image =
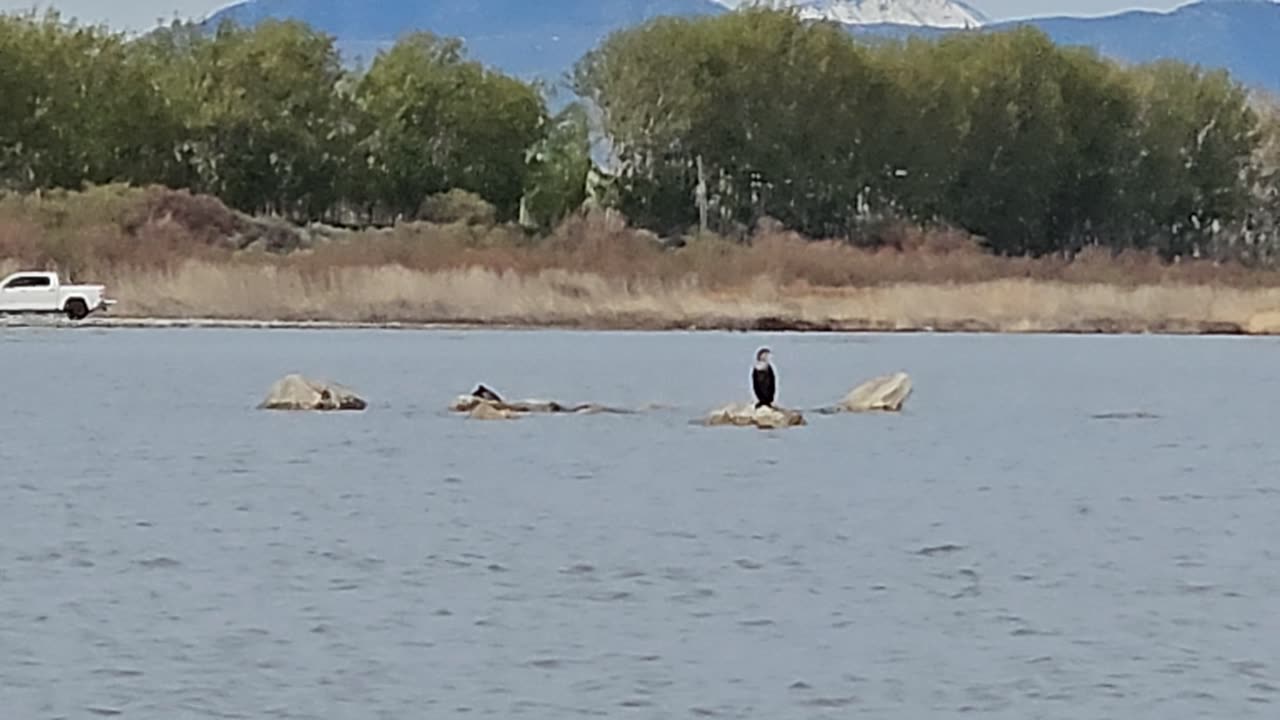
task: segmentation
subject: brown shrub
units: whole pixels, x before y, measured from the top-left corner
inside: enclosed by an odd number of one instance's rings
[[[631,227],[616,212],[598,211],[571,216],[546,237],[535,238],[515,225],[409,222],[385,230],[304,232],[281,221],[249,218],[208,197],[162,188],[131,189],[113,186],[80,193],[49,193],[38,196],[0,196],[0,258],[12,264],[110,276],[137,270],[172,271],[191,260],[296,271],[302,280],[331,287],[335,271],[394,267],[420,273],[483,270],[506,276],[538,276],[552,271],[621,282],[623,287],[695,287],[712,290],[772,287],[776,289],[881,288],[905,284],[936,285],[1022,280],[1128,287],[1170,284],[1206,286],[1265,287],[1280,285],[1280,273],[1209,261],[1163,262],[1152,253],[1089,247],[1072,258],[1003,258],[984,252],[973,237],[949,228],[920,228],[901,223],[879,225],[875,244],[859,246],[843,240],[810,240],[766,220],[743,242],[713,235],[686,237],[681,247],[670,249],[653,233]],[[314,247],[300,246],[303,236],[318,238]]]
[[[194,195],[184,190],[173,190],[161,187],[147,187],[137,202],[133,203],[120,226],[127,234],[136,234],[143,226],[175,225],[184,229],[192,239],[203,245],[221,245],[227,243],[229,238],[242,234],[249,224],[245,217],[227,207],[220,199],[206,195]]]
[[[475,193],[459,189],[454,189],[447,192],[431,195],[424,200],[418,212],[418,218],[424,221],[443,224],[461,223],[470,224],[494,224],[497,214],[496,207]]]
[[[22,218],[0,218],[0,257],[14,262],[25,263],[34,262],[39,253],[39,241],[44,235],[44,231],[36,224]]]

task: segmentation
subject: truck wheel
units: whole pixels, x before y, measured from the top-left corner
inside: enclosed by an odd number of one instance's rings
[[[73,298],[66,303],[65,308],[66,317],[74,321],[78,321],[83,319],[89,315],[89,310],[85,301],[78,298]]]

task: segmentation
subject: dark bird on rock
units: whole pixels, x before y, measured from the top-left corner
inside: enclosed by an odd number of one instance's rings
[[[771,351],[767,348],[761,348],[756,355],[756,361],[752,373],[752,384],[757,401],[756,405],[757,409],[763,406],[773,407],[776,391],[776,378],[774,370],[770,363]]]

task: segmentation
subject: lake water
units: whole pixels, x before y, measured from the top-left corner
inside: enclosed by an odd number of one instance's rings
[[[945,718],[959,716],[1084,719],[1275,718],[1280,711],[1280,447],[1277,443],[1280,343],[1259,338],[884,336],[435,331],[104,330],[81,328],[0,330],[0,706],[9,718],[518,718]],[[810,416],[810,426],[777,432],[690,426],[714,406],[749,398],[750,358],[761,343],[773,347],[783,406],[819,408],[869,377],[901,369],[911,373],[917,390],[900,416]],[[486,425],[447,414],[447,403],[480,381],[507,395],[663,408],[632,416],[539,417]],[[271,382],[295,370],[350,384],[372,402],[368,413],[339,415],[273,414],[254,410]]]

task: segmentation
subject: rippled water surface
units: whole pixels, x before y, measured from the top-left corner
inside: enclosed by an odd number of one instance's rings
[[[935,718],[969,713],[1002,718],[1272,718],[1280,716],[1280,449],[1277,445],[1280,345],[1270,340],[1139,337],[844,336],[521,332],[99,330],[0,330],[0,705],[6,718],[362,718],[515,717]],[[900,416],[810,416],[810,426],[780,432],[692,427],[688,422],[717,405],[747,398],[751,353],[766,341],[774,349],[782,404],[809,409],[830,403],[863,379],[900,368],[913,374],[917,391]],[[634,416],[538,417],[489,425],[446,414],[447,402],[480,381],[510,396],[663,407]],[[340,380],[371,400],[368,413],[320,416],[254,411],[272,381],[295,370]]]

